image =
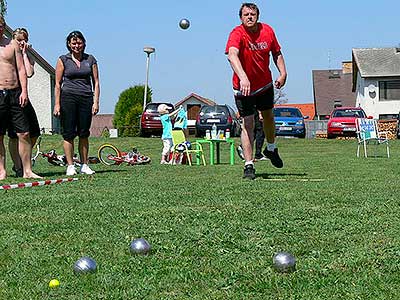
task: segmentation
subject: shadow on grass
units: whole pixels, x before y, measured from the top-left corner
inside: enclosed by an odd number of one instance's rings
[[[66,176],[65,173],[65,171],[55,171],[51,172],[37,172],[37,174],[43,177],[56,177],[54,176],[61,177]]]
[[[119,169],[110,169],[106,170],[100,170],[96,171],[96,174],[107,173],[113,172],[111,173],[120,172],[129,172],[129,170]]]
[[[264,179],[273,179],[271,178],[278,179],[296,179],[300,178],[303,179],[309,174],[305,173],[258,173],[260,174],[256,174],[256,178],[260,177]]]
[[[65,173],[65,171],[56,171],[58,172],[53,172],[39,173],[40,176],[45,177],[52,177],[57,176],[62,177],[66,176]],[[122,170],[111,169],[107,170],[99,170],[93,175],[90,176],[95,176],[95,174],[108,173],[113,172],[111,173],[118,172],[127,172],[127,170]],[[75,175],[77,176],[80,175],[79,172]],[[86,175],[81,175],[83,176],[88,176]]]
[[[386,154],[384,155],[370,155],[367,157],[360,157],[363,159],[388,159],[387,155]]]

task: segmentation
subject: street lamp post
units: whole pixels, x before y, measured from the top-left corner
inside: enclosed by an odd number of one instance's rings
[[[146,64],[146,80],[144,93],[143,110],[144,111],[146,105],[147,99],[148,82],[149,74],[149,70],[150,54],[155,52],[155,48],[151,47],[144,47],[143,50],[147,55]]]

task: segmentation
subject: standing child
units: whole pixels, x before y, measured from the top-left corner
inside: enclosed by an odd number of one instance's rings
[[[172,125],[171,118],[176,116],[179,112],[182,109],[180,108],[170,113],[168,108],[170,107],[165,104],[160,104],[158,107],[158,112],[160,113],[160,117],[163,128],[162,136],[163,146],[162,154],[160,163],[163,164],[167,164],[173,143],[172,140]]]

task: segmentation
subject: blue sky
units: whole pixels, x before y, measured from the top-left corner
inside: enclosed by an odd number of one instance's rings
[[[153,90],[153,101],[166,101],[175,103],[193,92],[221,103],[233,105],[231,82],[232,72],[224,54],[227,37],[232,28],[239,24],[238,11],[242,1],[232,0],[141,1],[123,0],[108,1],[100,0],[56,0],[9,0],[6,21],[12,28],[25,27],[29,30],[31,45],[54,67],[58,57],[66,52],[65,39],[71,30],[82,30],[87,40],[87,51],[98,59],[101,84],[101,113],[112,113],[120,92],[131,86],[145,83],[146,55],[143,51],[143,46],[154,46],[157,53],[151,55],[149,84]],[[308,103],[313,101],[311,71],[317,69],[340,68],[342,61],[351,60],[351,49],[366,47],[391,47],[400,45],[398,14],[400,6],[399,0],[329,1],[318,0],[303,1],[281,0],[256,2],[261,10],[260,20],[271,25],[275,30],[285,58],[288,71],[288,81],[284,90],[290,103]],[[178,23],[181,18],[189,18],[192,26],[187,30],[179,30]]]

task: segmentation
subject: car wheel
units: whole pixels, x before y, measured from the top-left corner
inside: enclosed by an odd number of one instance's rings
[[[202,137],[203,136],[201,131],[200,131],[196,129],[195,133],[195,137]]]
[[[330,134],[328,134],[327,137],[329,139],[333,139],[336,137],[334,135]]]
[[[140,136],[143,137],[149,137],[150,136],[149,133],[142,129],[140,129]]]
[[[301,138],[305,138],[306,137],[306,133],[300,135],[297,137]]]

